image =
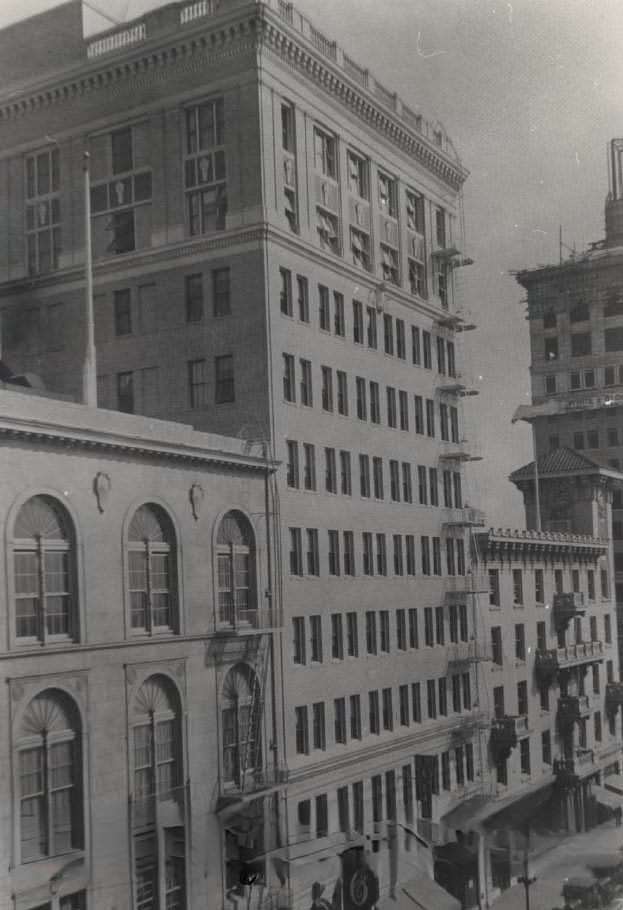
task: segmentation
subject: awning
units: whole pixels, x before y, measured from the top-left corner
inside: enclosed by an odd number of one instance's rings
[[[621,796],[610,791],[601,786],[593,784],[591,788],[591,792],[592,794],[602,806],[613,810],[618,809],[623,809],[623,800]]]
[[[461,903],[441,887],[438,883],[431,879],[422,876],[401,885],[397,889],[395,898],[388,897],[380,903],[379,910],[461,910]]]
[[[612,792],[617,793],[623,796],[623,775],[617,774],[613,774],[603,778],[603,786],[608,790]]]

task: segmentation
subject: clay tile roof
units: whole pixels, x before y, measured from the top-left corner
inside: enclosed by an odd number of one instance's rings
[[[539,459],[539,472],[540,476],[570,473],[586,472],[592,470],[598,471],[602,469],[615,470],[605,463],[590,458],[571,448],[563,447],[554,450]],[[534,477],[534,460],[511,473],[510,478],[513,482]]]

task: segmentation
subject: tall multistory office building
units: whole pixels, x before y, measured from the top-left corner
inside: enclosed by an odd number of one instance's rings
[[[257,592],[262,604],[271,596],[284,626],[274,634],[277,730],[266,735],[263,773],[236,776],[224,753],[209,810],[222,824],[221,848],[197,860],[222,872],[218,906],[307,905],[337,891],[383,897],[414,881],[430,907],[455,906],[433,880],[435,873],[466,903],[477,902],[483,872],[461,864],[456,832],[446,837],[442,818],[469,797],[483,795],[489,760],[482,713],[478,581],[470,573],[470,529],[483,519],[468,503],[463,465],[472,455],[463,426],[462,329],[458,266],[462,266],[461,189],[467,175],[443,126],[397,96],[287,2],[198,1],[164,6],[83,42],[75,1],[0,34],[5,71],[0,101],[0,278],[4,356],[17,373],[38,375],[48,391],[80,398],[85,339],[85,166],[92,237],[98,405],[242,438],[250,454],[280,463],[266,506],[280,530],[274,555],[275,590]],[[218,741],[230,752],[248,739],[241,706],[238,722],[221,712]],[[133,907],[148,910],[157,905],[135,863],[130,868]],[[244,570],[232,580],[226,572],[206,598],[246,585]],[[444,877],[438,867],[455,861],[460,874]],[[287,760],[287,772],[272,761],[272,747]],[[225,693],[207,687],[207,697],[220,701]],[[23,910],[42,902],[25,897]],[[86,897],[99,907],[100,891]]]

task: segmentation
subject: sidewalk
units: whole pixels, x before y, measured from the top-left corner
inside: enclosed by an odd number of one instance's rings
[[[589,874],[589,862],[601,853],[616,851],[623,846],[623,828],[616,828],[613,821],[609,821],[589,832],[565,838],[563,842],[532,860],[529,869],[529,876],[537,876],[537,880],[530,889],[530,910],[551,910],[555,907],[563,907],[561,892],[563,882],[567,877]],[[500,896],[491,906],[496,910],[526,910],[525,891],[523,885],[515,885]]]

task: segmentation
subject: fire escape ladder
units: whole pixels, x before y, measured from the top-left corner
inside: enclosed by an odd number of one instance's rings
[[[247,727],[240,763],[240,789],[244,792],[246,781],[246,772],[250,768],[259,773],[261,769],[257,766],[262,754],[261,740],[263,713],[266,687],[268,679],[269,659],[268,634],[263,634],[258,637],[255,659],[253,666],[254,673],[251,697],[251,702],[248,714]]]

